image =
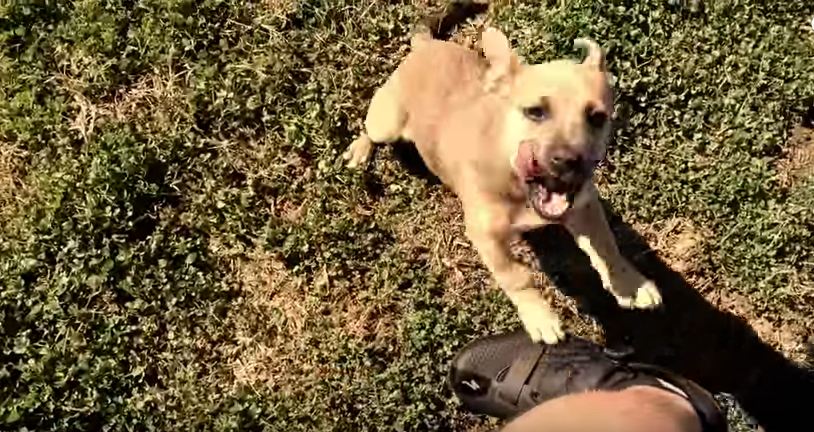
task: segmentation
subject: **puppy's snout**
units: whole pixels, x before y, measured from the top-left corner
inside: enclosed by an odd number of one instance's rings
[[[580,173],[584,169],[585,163],[584,158],[579,155],[556,155],[551,158],[550,165],[553,173],[559,176],[564,176],[570,174]]]
[[[589,178],[591,174],[590,164],[585,156],[576,152],[558,152],[549,158],[549,171],[558,183],[562,184],[567,190],[575,190]]]

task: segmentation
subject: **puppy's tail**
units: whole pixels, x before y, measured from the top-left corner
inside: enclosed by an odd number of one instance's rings
[[[430,40],[434,39],[445,40],[449,39],[453,30],[459,25],[471,18],[487,11],[488,7],[487,3],[470,0],[455,0],[448,4],[444,11],[428,18],[419,28],[411,39],[411,45],[413,49]]]

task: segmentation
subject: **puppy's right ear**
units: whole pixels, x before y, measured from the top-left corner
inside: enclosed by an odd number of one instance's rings
[[[522,62],[512,49],[507,37],[500,31],[494,28],[490,27],[483,32],[481,42],[481,48],[485,57],[489,63],[489,68],[486,75],[486,86],[487,90],[493,90],[505,85],[519,72]]]
[[[578,49],[582,48],[588,52],[582,63],[584,65],[590,66],[602,71],[606,70],[605,52],[594,40],[585,38],[579,38],[574,40],[574,47]]]

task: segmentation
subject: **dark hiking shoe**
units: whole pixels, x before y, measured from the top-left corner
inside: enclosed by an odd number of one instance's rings
[[[595,390],[620,390],[634,386],[647,385],[669,391],[684,397],[693,405],[702,423],[704,432],[726,432],[727,426],[726,419],[712,395],[693,382],[654,366],[626,362],[623,355],[610,352],[590,341],[572,336],[555,345],[535,344],[523,330],[512,333],[481,338],[467,345],[454,359],[449,376],[449,385],[467,409],[478,414],[485,414],[504,419],[512,418],[545,401],[569,394]]]

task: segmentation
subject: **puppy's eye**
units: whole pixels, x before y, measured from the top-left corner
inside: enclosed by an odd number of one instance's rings
[[[546,108],[541,105],[536,106],[528,107],[523,109],[523,114],[529,119],[533,121],[538,122],[542,121],[548,117],[548,112]]]
[[[587,117],[587,122],[594,128],[598,129],[603,127],[608,120],[608,116],[606,112],[598,110],[590,110],[586,113]]]

